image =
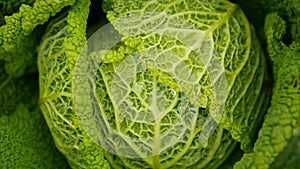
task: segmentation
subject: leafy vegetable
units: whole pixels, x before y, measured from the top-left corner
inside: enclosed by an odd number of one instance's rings
[[[61,154],[56,149],[46,124],[40,111],[38,107],[34,110],[29,110],[23,103],[19,103],[16,108],[14,112],[9,115],[5,115],[0,117],[0,154],[1,152],[0,161],[0,168],[41,168],[58,169],[69,168],[67,162]]]
[[[31,34],[34,29],[38,25],[45,23],[49,18],[49,17],[54,15],[58,12],[64,7],[73,3],[76,0],[67,0],[59,1],[55,0],[47,1],[42,0],[38,0],[34,2],[32,7],[28,5],[24,4],[21,6],[18,13],[15,13],[11,16],[7,16],[4,18],[6,24],[0,27],[0,60],[5,60],[5,69],[8,74],[17,77],[21,76],[26,73],[26,68],[31,67],[36,63],[36,52],[31,52],[36,50],[39,35],[35,35],[35,33]]]
[[[275,159],[284,149],[287,146],[288,142],[300,126],[300,109],[299,105],[300,101],[300,89],[299,85],[300,79],[300,53],[299,42],[294,41],[288,48],[282,41],[283,36],[284,37],[286,29],[286,23],[277,13],[271,13],[266,18],[266,32],[268,48],[267,49],[273,64],[273,73],[275,82],[273,92],[271,106],[268,110],[268,114],[266,115],[264,123],[261,129],[260,129],[258,138],[255,144],[253,153],[244,155],[241,161],[235,165],[235,168],[255,168],[268,169]]]
[[[101,148],[96,143],[92,142],[80,125],[73,107],[72,96],[72,77],[74,65],[77,57],[86,41],[86,23],[88,15],[90,1],[86,0],[80,0],[71,6],[71,9],[66,13],[53,20],[48,27],[40,45],[39,54],[39,71],[40,75],[39,79],[40,89],[40,106],[57,145],[59,149],[68,159],[71,166],[75,168],[108,168],[108,164],[103,158],[103,153]]]
[[[0,168],[21,168],[19,169],[27,168],[34,168],[65,169],[69,167],[65,159],[58,151],[55,146],[47,125],[37,104],[38,96],[38,91],[31,91],[38,86],[37,81],[33,80],[37,77],[26,76],[21,78],[10,78],[5,80],[0,86],[0,161]],[[0,75],[4,75],[3,70],[2,70]]]
[[[293,131],[293,133],[292,137],[289,141],[288,144],[282,152],[276,157],[274,161],[270,166],[270,168],[279,169],[297,169],[300,164],[300,147],[299,143],[300,137],[300,132],[299,128],[295,128]]]
[[[34,86],[32,83],[37,81],[29,82],[27,81],[29,77],[25,78],[11,78],[13,77],[7,75],[4,70],[2,66],[0,69],[1,74],[0,81],[1,79],[0,90],[0,116],[5,115],[11,114],[14,110],[17,105],[21,103],[26,103],[28,107],[36,107],[37,105],[37,96],[33,97],[32,96],[38,92],[36,91],[32,91],[32,87]],[[27,96],[31,94],[31,98]],[[0,64],[1,66],[1,61]],[[34,79],[29,79],[32,80]],[[36,85],[37,87],[37,82]]]
[[[236,144],[235,140],[241,143],[243,149],[250,150],[251,129],[258,123],[263,114],[259,114],[262,100],[266,99],[267,93],[262,88],[266,68],[259,44],[251,27],[239,7],[229,2],[217,1],[213,3],[209,3],[202,1],[188,1],[168,2],[164,4],[148,2],[137,2],[134,6],[132,1],[111,1],[106,6],[107,10],[113,7],[108,13],[108,19],[123,36],[123,40],[111,49],[98,51],[97,46],[93,52],[76,60],[85,42],[85,22],[87,15],[86,6],[80,5],[89,3],[80,0],[77,5],[73,5],[67,16],[53,21],[43,37],[39,51],[40,93],[41,107],[59,148],[74,165],[85,166],[96,164],[101,166],[103,162],[102,151],[97,143],[107,151],[105,157],[113,167],[144,168],[167,168],[171,167],[216,168],[226,159]],[[94,153],[99,153],[99,161],[89,164],[92,160],[76,156],[74,148],[79,147],[78,152],[89,154],[93,152],[84,151],[80,146],[89,146],[93,148]],[[85,73],[93,72],[94,61],[96,65],[95,80],[87,81]],[[144,26],[141,21],[138,17],[148,19]],[[190,20],[190,16],[194,16],[200,20]],[[161,20],[165,20],[167,24],[157,24]],[[158,30],[166,26],[168,29],[162,32]],[[93,103],[89,101],[94,101],[97,107],[90,107]],[[140,57],[133,57],[137,51]],[[147,65],[148,60],[155,65]],[[181,8],[184,2],[187,7]],[[171,65],[178,65],[172,69]],[[132,24],[130,20],[137,21]],[[128,137],[134,139],[122,139]]]
[[[297,169],[299,165],[300,147],[300,47],[300,3],[296,0],[254,0],[250,1],[238,0],[150,0],[92,0],[0,0],[0,168],[159,168],[163,168],[274,169]],[[55,149],[54,144],[65,158]]]

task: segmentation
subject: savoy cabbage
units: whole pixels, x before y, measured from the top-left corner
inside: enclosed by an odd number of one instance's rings
[[[255,0],[251,1],[237,0],[138,0],[0,0],[0,168],[148,168],[161,169],[165,168],[272,169],[295,169],[299,166],[300,90],[300,60],[299,47],[300,17],[299,2],[295,0]],[[61,153],[56,150],[52,141]]]
[[[71,160],[82,158],[86,161],[77,161],[76,165],[89,166],[105,164],[84,158],[95,157],[98,150],[100,159],[104,152],[105,159],[114,167],[143,168],[176,168],[180,167],[197,168],[218,168],[240,141],[243,151],[251,151],[251,140],[254,129],[263,116],[261,108],[265,108],[262,103],[267,101],[268,91],[262,88],[266,73],[266,65],[260,45],[251,26],[239,6],[226,1],[207,2],[203,1],[185,1],[141,2],[121,1],[105,2],[105,10],[113,27],[103,28],[116,39],[98,36],[97,32],[86,42],[85,37],[86,6],[74,5],[67,15],[63,15],[50,23],[40,45],[39,52],[40,94],[40,105],[59,149]],[[82,15],[73,16],[73,11]],[[87,152],[86,147],[94,150]],[[82,0],[77,3],[87,3]]]

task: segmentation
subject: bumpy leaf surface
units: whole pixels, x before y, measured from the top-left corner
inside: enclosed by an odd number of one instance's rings
[[[217,168],[227,157],[235,145],[235,141],[241,142],[242,148],[247,151],[251,150],[250,144],[251,131],[260,120],[263,115],[260,110],[268,94],[262,88],[266,68],[262,52],[253,31],[240,8],[233,4],[226,1],[185,1],[108,1],[104,4],[108,19],[114,27],[122,36],[122,40],[111,49],[103,50],[93,49],[92,53],[80,60],[76,73],[80,76],[74,79],[75,100],[79,100],[78,111],[84,129],[89,133],[90,137],[107,151],[106,157],[113,167],[144,168]]]
[[[267,94],[262,88],[266,68],[259,44],[245,16],[239,7],[226,1],[181,1],[109,1],[104,5],[108,13],[108,19],[119,33],[120,42],[111,48],[98,47],[91,41],[87,42],[88,49],[84,48],[85,38],[85,27],[87,12],[83,1],[79,1],[64,19],[60,18],[54,21],[44,37],[39,52],[40,88],[41,106],[59,148],[65,154],[75,167],[106,166],[100,146],[107,151],[104,156],[114,168],[218,168],[239,141],[244,150],[249,150],[251,132],[263,114],[259,113]],[[107,44],[115,37],[111,35],[110,40],[96,39],[98,44]]]
[[[277,157],[283,152],[284,152],[290,141],[292,145],[293,138],[297,140],[298,130],[300,123],[300,84],[299,86],[300,78],[300,61],[299,42],[295,41],[288,47],[282,42],[282,38],[285,36],[286,30],[286,23],[277,13],[271,13],[266,17],[265,30],[267,36],[268,50],[272,62],[274,81],[275,82],[272,93],[271,107],[269,108],[262,127],[259,133],[257,141],[255,143],[253,153],[245,154],[241,160],[235,165],[235,169],[246,169],[250,168],[268,169]],[[296,152],[294,155],[286,154],[286,156],[294,156],[298,154]],[[271,168],[277,166],[274,164]]]
[[[64,0],[58,1],[54,0],[50,1],[44,0],[36,0],[31,6],[24,4],[21,5],[18,12],[10,16],[4,16],[5,23],[6,24],[0,27],[0,60],[5,61],[5,69],[8,74],[17,77],[24,75],[27,71],[28,68],[35,67],[36,63],[36,47],[40,37],[41,32],[33,32],[34,29],[39,25],[43,24],[48,21],[49,18],[59,12],[63,8],[75,2],[75,0]]]
[[[77,116],[73,106],[72,95],[72,77],[75,61],[79,54],[86,40],[86,23],[88,15],[90,2],[89,0],[78,0],[67,13],[61,15],[50,23],[43,38],[39,49],[38,64],[40,76],[39,82],[40,88],[40,106],[58,148],[67,158],[72,168],[109,168],[108,164],[103,158],[102,150],[97,144],[90,140],[79,124]]]

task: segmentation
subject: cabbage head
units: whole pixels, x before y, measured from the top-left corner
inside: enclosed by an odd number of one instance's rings
[[[40,96],[40,105],[58,147],[67,157],[74,168],[97,168],[92,166],[119,168],[153,168],[157,169],[172,168],[218,168],[227,158],[238,143],[245,152],[251,151],[251,139],[256,135],[255,130],[262,118],[269,93],[263,86],[266,79],[266,66],[261,48],[253,30],[240,7],[227,1],[219,0],[180,0],[176,1],[166,0],[160,1],[105,0],[103,6],[110,23],[97,31],[87,40],[85,30],[87,3],[80,0],[69,11],[50,23],[39,48]]]

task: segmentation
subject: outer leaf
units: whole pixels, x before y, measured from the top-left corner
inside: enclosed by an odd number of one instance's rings
[[[38,107],[38,91],[36,89],[38,85],[37,77],[30,75],[19,78],[11,78],[0,85],[0,160],[0,168],[7,169],[15,168],[22,169],[34,168],[49,169],[65,169],[69,168],[67,161],[63,156],[56,148],[46,123],[40,110]],[[6,74],[0,71],[1,73],[0,81],[3,82],[2,77]]]
[[[293,134],[292,137],[289,141],[288,144],[282,152],[278,155],[274,161],[270,166],[270,168],[275,169],[295,169],[299,168],[300,164],[300,128],[296,128],[293,130]]]
[[[31,110],[25,104],[18,102],[16,109],[8,115],[0,116],[0,154],[1,152],[0,161],[0,168],[14,168],[25,169],[30,168],[53,169],[70,169],[66,159],[59,153],[54,144],[51,135],[47,126],[45,122],[42,114],[38,108]]]
[[[43,24],[48,20],[50,16],[53,16],[66,6],[72,4],[76,0],[64,0],[60,1],[54,0],[49,1],[45,0],[38,0],[34,2],[33,6],[23,4],[20,8],[18,13],[15,13],[11,16],[5,16],[5,22],[6,24],[0,27],[0,59],[4,60],[5,64],[6,72],[10,75],[15,76],[19,76],[23,75],[28,67],[34,66],[36,53],[35,51],[37,43],[40,36],[31,36],[31,32],[39,25]]]
[[[78,0],[71,8],[66,15],[62,15],[51,22],[42,40],[39,52],[38,62],[40,77],[40,106],[43,112],[51,132],[59,149],[67,158],[72,168],[109,168],[108,164],[103,158],[102,149],[89,138],[83,130],[78,120],[74,107],[72,97],[72,78],[75,61],[84,45],[86,41],[86,24],[89,11],[90,0]]]
[[[267,36],[268,52],[273,64],[274,77],[275,84],[273,88],[271,106],[268,111],[254,147],[254,152],[249,154],[245,154],[241,161],[236,164],[234,168],[237,169],[246,169],[251,168],[268,169],[278,155],[285,149],[293,135],[294,132],[296,132],[300,125],[300,89],[299,85],[300,79],[300,63],[299,42],[294,42],[288,47],[282,42],[282,38],[284,37],[286,29],[286,23],[278,14],[273,13],[266,16],[265,31]]]

